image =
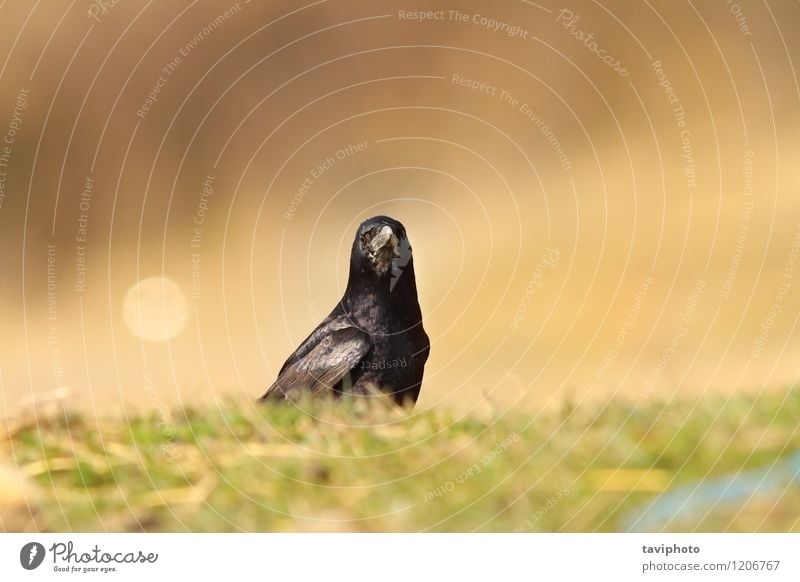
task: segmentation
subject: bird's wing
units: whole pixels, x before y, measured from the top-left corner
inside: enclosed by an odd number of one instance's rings
[[[299,390],[307,390],[313,393],[329,390],[360,362],[371,347],[369,335],[351,326],[330,330],[328,334],[318,338],[315,346],[309,350],[302,350],[305,354],[298,356],[301,349],[287,361],[274,384],[267,390],[262,399],[287,398],[290,393]],[[311,336],[301,347],[307,346]]]
[[[313,350],[326,337],[333,333],[334,331],[353,327],[352,322],[345,316],[338,313],[339,305],[313,332],[312,332],[286,360],[280,370],[278,375],[280,376],[294,364]]]

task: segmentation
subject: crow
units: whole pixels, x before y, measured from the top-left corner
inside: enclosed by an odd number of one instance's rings
[[[276,380],[259,400],[292,400],[303,394],[326,394],[336,396],[343,394],[367,395],[380,392],[390,395],[398,405],[413,404],[417,401],[430,348],[429,338],[423,328],[421,311],[418,300],[411,248],[403,224],[387,216],[377,216],[363,222],[358,229],[352,246],[348,282],[343,297],[332,311],[283,364]]]

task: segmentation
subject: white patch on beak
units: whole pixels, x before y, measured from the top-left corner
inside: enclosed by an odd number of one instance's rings
[[[374,255],[378,253],[392,239],[397,240],[390,226],[383,226],[369,243],[369,251]]]
[[[400,242],[390,226],[383,225],[366,245],[369,257],[372,262],[375,269],[378,273],[384,273],[390,268],[392,260],[399,256],[398,247]]]

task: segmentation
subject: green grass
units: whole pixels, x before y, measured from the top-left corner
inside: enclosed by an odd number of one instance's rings
[[[800,389],[753,396],[709,397],[696,401],[652,402],[637,406],[619,401],[551,412],[458,417],[436,409],[414,413],[346,401],[306,403],[302,406],[255,407],[250,402],[172,412],[169,419],[153,414],[127,419],[99,419],[67,413],[17,425],[0,444],[0,454],[30,477],[38,491],[35,515],[25,528],[46,531],[593,531],[619,531],[625,528],[624,518],[660,493],[695,481],[771,465],[800,451]],[[782,490],[760,494],[670,522],[668,529],[683,531],[800,531],[800,487],[797,482]]]

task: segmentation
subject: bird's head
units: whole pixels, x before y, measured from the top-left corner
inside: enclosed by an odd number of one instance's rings
[[[362,272],[369,271],[380,277],[391,275],[390,287],[394,288],[394,283],[399,279],[403,271],[411,260],[411,249],[404,226],[399,222],[389,217],[383,216],[378,216],[367,220],[359,226],[354,242],[351,260]]]

